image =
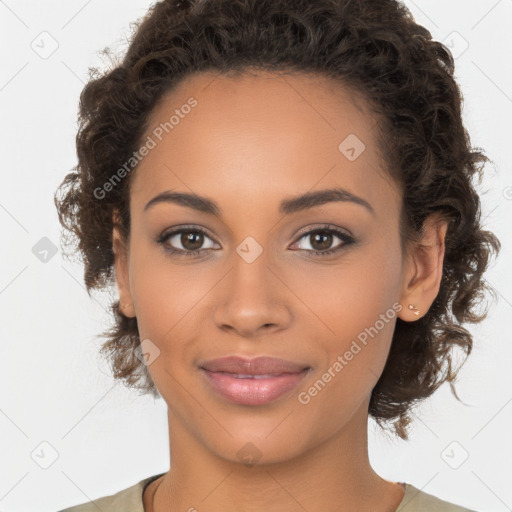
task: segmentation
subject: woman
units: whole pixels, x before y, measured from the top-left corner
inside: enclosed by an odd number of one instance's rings
[[[104,75],[92,77],[81,95],[77,169],[66,177],[56,200],[60,221],[76,237],[85,265],[85,279],[88,290],[116,283],[120,299],[111,306],[116,323],[101,350],[111,362],[115,378],[166,400],[172,467],[112,496],[66,509],[72,511],[263,511],[468,511],[417,489],[407,482],[390,482],[380,477],[369,464],[367,444],[368,416],[406,440],[411,408],[458,374],[450,354],[456,345],[468,356],[473,337],[461,324],[483,320],[477,310],[486,287],[482,277],[492,253],[499,251],[499,240],[480,226],[480,200],[472,184],[487,157],[472,148],[461,118],[461,99],[450,54],[394,0],[205,0],[192,2],[163,0],[152,7],[136,31],[123,61]]]

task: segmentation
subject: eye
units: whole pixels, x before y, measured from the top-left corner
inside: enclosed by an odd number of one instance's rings
[[[304,245],[312,246],[313,250],[303,247],[299,247],[299,250],[304,250],[314,255],[325,255],[337,252],[341,250],[346,246],[351,244],[355,241],[353,237],[338,229],[326,225],[325,227],[319,228],[306,232],[300,237],[299,242],[295,242],[295,245],[304,239],[309,242]],[[343,243],[340,243],[333,248],[330,248],[337,237]]]
[[[211,249],[215,250],[221,247],[202,229],[194,226],[183,226],[168,232],[164,233],[157,239],[157,243],[161,244],[166,251],[174,255],[187,257],[196,256],[203,251]],[[302,239],[310,242],[305,244],[311,246],[312,250],[305,247],[298,247],[298,249],[317,256],[326,255],[340,251],[345,247],[355,242],[354,238],[340,229],[328,225],[308,231],[302,234],[298,241],[291,246],[304,245],[300,242]],[[337,237],[337,239],[342,241],[333,248],[330,248]],[[204,247],[205,241],[211,242]]]
[[[186,226],[163,234],[158,238],[157,243],[161,244],[167,252],[181,256],[190,256],[199,254],[203,250],[214,249],[215,242],[208,236],[204,230],[192,226],[188,227]],[[205,240],[212,242],[205,247],[203,247]]]

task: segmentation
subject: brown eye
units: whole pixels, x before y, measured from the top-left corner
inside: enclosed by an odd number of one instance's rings
[[[322,251],[329,249],[333,241],[333,234],[325,232],[316,232],[313,234],[308,235],[310,238],[312,247],[316,250]]]
[[[200,248],[204,242],[204,236],[201,232],[195,231],[181,231],[180,242],[185,250],[196,250]]]
[[[299,245],[298,249],[308,252],[314,255],[325,255],[334,253],[355,242],[354,238],[346,233],[337,229],[329,228],[320,228],[304,233],[294,245]],[[301,244],[301,240],[306,240],[311,248],[305,247]],[[334,248],[331,248],[336,239],[340,240],[342,242],[336,244]]]
[[[181,228],[161,235],[157,241],[159,244],[163,245],[164,249],[172,254],[188,256],[199,254],[200,252],[215,248],[215,243],[203,230],[195,228]]]

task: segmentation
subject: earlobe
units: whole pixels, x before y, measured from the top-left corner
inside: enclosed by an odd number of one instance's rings
[[[135,313],[131,296],[129,282],[128,259],[128,250],[125,239],[121,234],[117,222],[118,218],[115,212],[114,214],[114,224],[112,234],[112,247],[114,255],[114,266],[117,288],[118,288],[120,308],[122,313],[127,317],[135,317]]]
[[[405,321],[414,321],[425,315],[438,294],[442,277],[445,248],[445,239],[448,223],[445,219],[438,214],[433,214],[425,220],[422,238],[409,251],[406,263],[404,285],[400,302],[403,306],[398,316]]]
[[[408,309],[412,311],[414,315],[419,316],[420,314],[420,309],[413,304],[408,304]]]

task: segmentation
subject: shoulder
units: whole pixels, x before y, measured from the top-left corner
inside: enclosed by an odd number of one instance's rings
[[[448,502],[420,490],[410,484],[406,484],[405,494],[396,512],[477,512],[449,502]]]
[[[143,499],[143,492],[145,487],[152,481],[163,474],[158,474],[144,479],[129,487],[110,495],[99,498],[80,504],[69,507],[58,512],[98,512],[99,509],[102,512],[144,512]]]

